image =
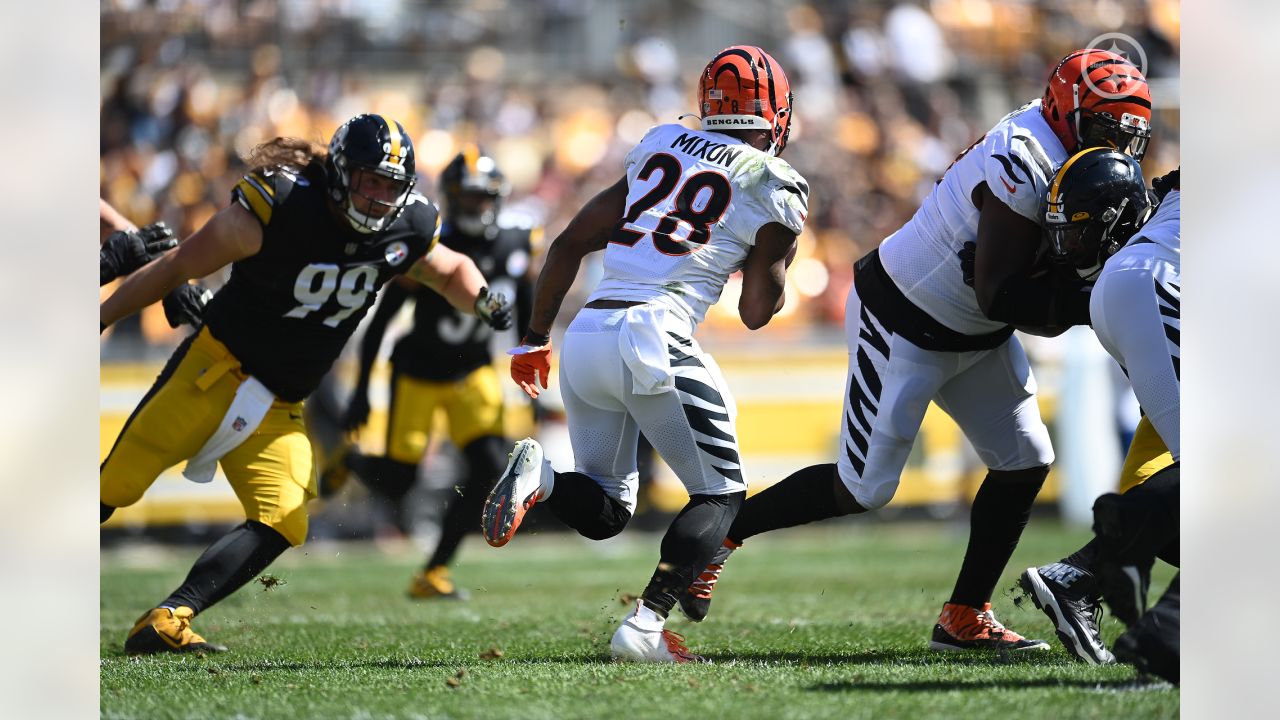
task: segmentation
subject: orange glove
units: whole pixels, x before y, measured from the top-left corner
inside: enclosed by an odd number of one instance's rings
[[[528,344],[523,344],[508,351],[508,354],[513,356],[511,363],[511,377],[526,393],[531,398],[536,399],[541,393],[537,386],[540,375],[541,386],[545,389],[549,387],[550,359],[552,348],[549,339],[544,345],[536,346]]]

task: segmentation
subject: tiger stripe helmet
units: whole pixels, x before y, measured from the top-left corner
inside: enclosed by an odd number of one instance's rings
[[[706,66],[701,76],[699,87],[700,114],[702,129],[716,131],[743,129],[761,129],[770,132],[770,145],[768,152],[772,155],[781,155],[789,137],[793,100],[789,82],[780,64],[761,48],[753,46],[734,46],[722,50]]]
[[[1041,105],[1041,113],[1066,150],[1072,154],[1089,147],[1108,147],[1119,150],[1140,161],[1144,156],[1151,133],[1152,101],[1147,81],[1139,68],[1126,58],[1113,52],[1094,48],[1074,51],[1061,60],[1051,73]]]

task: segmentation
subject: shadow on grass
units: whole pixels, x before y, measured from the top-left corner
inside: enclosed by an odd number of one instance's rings
[[[334,658],[299,660],[282,660],[247,658],[222,653],[214,654],[188,653],[130,657],[120,652],[102,656],[104,660],[108,659],[126,662],[143,662],[166,663],[166,670],[197,672],[208,672],[212,669],[222,672],[237,672],[260,673],[362,669],[381,670],[455,669],[466,666],[484,665],[492,663],[494,667],[503,666],[557,665],[574,666],[610,664],[610,658],[602,656],[567,655],[552,655],[536,658],[513,658],[489,660],[473,655],[439,658],[412,658],[346,659]]]
[[[739,662],[756,662],[809,665],[977,666],[998,666],[1032,664],[1039,666],[1068,665],[1073,663],[1067,656],[1058,654],[1034,653],[1007,653],[1003,654],[978,652],[944,653],[923,649],[896,650],[896,649],[821,653],[797,651],[751,651],[707,654],[708,659],[716,663]]]
[[[931,680],[927,681],[866,681],[852,680],[820,683],[806,689],[813,692],[878,692],[891,693],[914,692],[922,693],[933,692],[984,691],[1007,689],[1024,689],[1037,688],[1068,689],[1072,688],[1108,691],[1137,691],[1173,689],[1168,683],[1129,678],[1092,680],[1052,678],[1029,678],[985,681]]]

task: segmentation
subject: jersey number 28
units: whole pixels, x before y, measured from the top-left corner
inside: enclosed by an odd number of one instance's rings
[[[683,173],[683,168],[674,156],[663,153],[653,155],[647,160],[637,176],[639,180],[648,180],[656,170],[660,175],[658,182],[646,193],[633,203],[615,229],[609,242],[631,247],[651,233],[655,249],[669,256],[687,255],[706,243],[710,234],[710,226],[719,221],[727,209],[732,196],[732,189],[727,178],[722,173],[705,171],[692,175],[680,188],[675,197],[673,209],[664,215],[652,232],[629,228],[643,213],[667,199],[675,189]],[[681,221],[689,225],[692,230],[682,244],[671,237]],[[707,199],[696,209],[695,202],[703,194]]]

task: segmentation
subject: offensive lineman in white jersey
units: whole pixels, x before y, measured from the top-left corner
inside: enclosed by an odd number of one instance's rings
[[[670,123],[653,128],[625,158],[626,176],[588,202],[552,245],[537,283],[528,334],[513,353],[512,376],[532,398],[547,386],[551,347],[548,333],[585,254],[605,248],[603,279],[566,331],[559,373],[577,472],[555,473],[535,440],[517,442],[507,469],[490,494],[482,516],[483,532],[491,546],[506,545],[533,503],[547,504],[559,519],[588,538],[605,539],[620,533],[636,508],[636,443],[641,430],[684,484],[691,498],[662,539],[660,561],[648,585],[610,641],[614,658],[650,662],[699,661],[664,624],[669,612],[719,547],[745,497],[746,485],[736,438],[736,406],[717,365],[692,336],[732,272],[743,270],[740,317],[750,330],[764,326],[782,306],[785,274],[807,214],[808,184],[780,157],[789,135],[792,97],[782,66],[757,47],[735,46],[722,51],[706,66],[700,82],[701,132]]]
[[[1123,495],[1107,494],[1095,502],[1095,539],[1059,562],[1026,569],[1018,583],[1055,624],[1057,634],[1070,654],[1093,665],[1114,661],[1099,635],[1100,594],[1106,598],[1116,616],[1132,628],[1117,644],[1117,657],[1130,662],[1141,659],[1149,670],[1177,683],[1178,587],[1176,579],[1155,610],[1160,618],[1143,620],[1150,569],[1156,556],[1178,567],[1178,498],[1180,447],[1180,183],[1178,170],[1153,182],[1159,205],[1148,221],[1148,196],[1138,163],[1118,152],[1094,148],[1072,157],[1057,174],[1047,196],[1045,232],[1053,255],[1085,278],[1098,276],[1090,297],[1090,321],[1102,345],[1125,371],[1144,412],[1143,422],[1157,433],[1156,448],[1133,442],[1125,466],[1129,472],[1168,452],[1172,461]]]
[[[990,470],[972,504],[970,538],[957,583],[933,630],[930,647],[939,651],[990,648],[1013,650],[1048,649],[1047,642],[1025,638],[1000,624],[991,612],[990,599],[1020,536],[1053,457],[1049,436],[1038,410],[1034,379],[1014,327],[1049,336],[1087,319],[1088,296],[1077,283],[1059,284],[1049,272],[1031,275],[1041,243],[1040,206],[1054,168],[1078,148],[1109,145],[1140,158],[1150,133],[1150,95],[1140,70],[1119,55],[1091,48],[1070,54],[1053,69],[1045,95],[1006,116],[954,161],[911,220],[858,262],[844,317],[850,362],[837,462],[801,469],[746,502],[716,556],[680,602],[689,618],[700,621],[709,610],[711,593],[729,553],[749,537],[766,531],[880,508],[891,500],[928,405],[933,400],[956,421]],[[966,255],[973,260],[972,278],[961,267]]]

